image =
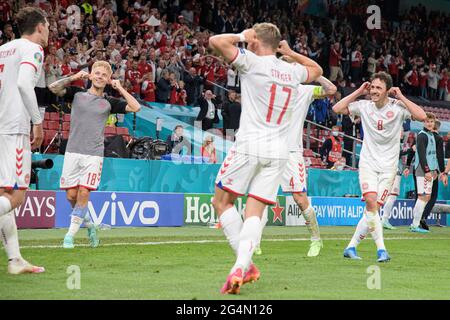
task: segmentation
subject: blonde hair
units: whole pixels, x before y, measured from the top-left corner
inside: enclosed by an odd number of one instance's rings
[[[428,120],[429,119],[436,120],[436,118],[435,114],[430,112],[426,112],[426,116]]]
[[[100,61],[96,61],[92,66],[92,71],[97,68],[101,67],[105,69],[111,76],[112,74],[112,69],[110,65],[107,61],[99,60]]]
[[[257,23],[252,27],[254,30],[256,34],[257,39],[261,41],[264,44],[269,46],[273,49],[275,50],[277,49],[282,38],[281,39],[281,34],[277,26],[271,23]]]

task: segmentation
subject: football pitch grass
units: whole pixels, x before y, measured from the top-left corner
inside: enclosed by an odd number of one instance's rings
[[[204,227],[182,227],[177,228],[116,228],[99,232],[101,245],[94,249],[89,247],[85,229],[81,229],[76,239],[77,248],[70,250],[62,249],[61,245],[66,229],[40,230],[19,230],[19,236],[24,258],[37,265],[45,266],[46,272],[42,274],[12,276],[6,273],[7,265],[4,250],[0,252],[0,299],[141,299],[163,300],[183,299],[192,300],[227,299],[246,300],[257,299],[266,300],[289,299],[450,299],[450,228],[433,227],[428,235],[410,233],[406,227],[384,232],[387,248],[392,258],[391,262],[382,264],[376,262],[376,247],[370,236],[359,245],[358,253],[364,260],[355,261],[342,258],[343,250],[354,232],[354,227],[320,227],[324,245],[319,257],[311,258],[306,256],[310,244],[308,230],[304,227],[265,227],[262,245],[262,255],[253,257],[261,272],[261,279],[256,283],[244,285],[239,296],[223,295],[219,292],[234,261],[234,256],[221,230]],[[80,271],[80,289],[69,289],[67,283],[74,284],[70,266],[78,266]],[[377,285],[376,279],[380,280],[378,289],[368,289]]]

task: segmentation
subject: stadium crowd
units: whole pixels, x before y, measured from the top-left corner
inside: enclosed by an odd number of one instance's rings
[[[37,87],[45,88],[55,81],[82,70],[88,71],[94,62],[101,60],[110,61],[114,73],[113,78],[121,81],[125,89],[136,97],[148,102],[154,101],[182,105],[202,105],[205,101],[204,92],[214,92],[214,110],[221,109],[231,102],[224,88],[239,92],[239,74],[220,58],[216,58],[208,49],[208,38],[215,33],[238,33],[258,22],[271,22],[279,26],[282,35],[294,50],[315,60],[324,68],[324,75],[337,84],[339,92],[334,100],[317,101],[311,106],[308,119],[330,127],[342,122],[331,110],[332,105],[344,94],[343,88],[358,86],[375,72],[385,71],[391,74],[396,85],[409,95],[418,96],[432,100],[450,100],[450,80],[449,28],[450,16],[440,12],[429,12],[422,6],[413,7],[398,16],[383,18],[380,29],[369,30],[365,27],[367,16],[366,9],[369,4],[368,0],[340,1],[328,1],[327,8],[319,16],[303,14],[304,8],[294,0],[285,1],[231,0],[203,1],[149,1],[143,0],[119,1],[114,0],[10,1],[1,0],[0,5],[0,44],[19,37],[14,14],[25,3],[42,7],[47,12],[50,25],[49,45],[45,52],[44,75]],[[57,98],[44,89],[45,93],[40,98],[49,106]],[[88,81],[78,80],[71,85],[87,88]],[[111,88],[108,94],[116,94]],[[212,126],[203,124],[204,128]]]
[[[19,36],[13,12],[26,2],[40,6],[46,10],[51,27],[45,62],[45,79],[41,83],[42,88],[60,78],[87,68],[98,60],[107,60],[112,64],[115,78],[121,80],[127,90],[146,101],[157,101],[183,105],[195,105],[203,90],[212,89],[215,94],[225,98],[222,88],[226,87],[239,90],[239,78],[235,71],[222,60],[210,55],[207,49],[209,36],[213,33],[240,32],[258,22],[272,22],[279,26],[283,36],[295,50],[316,60],[325,70],[325,75],[342,86],[356,86],[375,72],[385,70],[393,76],[395,84],[405,88],[409,94],[431,99],[450,101],[449,16],[442,13],[428,12],[424,6],[413,7],[396,19],[383,19],[381,29],[369,30],[363,27],[366,22],[368,0],[345,1],[329,1],[327,13],[321,17],[302,14],[302,7],[295,1],[222,0],[214,1],[152,1],[140,0],[124,1],[106,0],[18,1],[4,0],[0,2],[1,30],[1,44]],[[73,84],[80,86],[87,85],[81,81]],[[292,12],[291,7],[298,7]]]

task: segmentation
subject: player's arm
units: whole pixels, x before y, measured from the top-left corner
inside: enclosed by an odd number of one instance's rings
[[[40,147],[42,143],[43,139],[43,131],[42,122],[43,120],[40,114],[36,95],[34,89],[35,85],[34,80],[36,72],[36,67],[28,63],[23,63],[20,65],[17,83],[18,89],[25,107],[30,115],[33,125],[33,139],[31,142],[31,148],[32,150]]]
[[[256,41],[256,32],[252,29],[245,29],[242,33],[238,34],[225,34],[215,35],[209,38],[209,47],[217,52],[224,57],[227,62],[233,62],[237,56],[239,50],[236,46],[237,43],[242,42],[248,42]]]
[[[141,106],[137,100],[129,93],[123,88],[119,80],[112,80],[111,83],[112,87],[120,93],[122,97],[126,100],[127,106],[126,104],[125,111],[128,112],[139,112],[141,108]]]
[[[321,76],[315,81],[317,82],[322,86],[320,87],[315,87],[318,88],[314,90],[313,97],[315,99],[322,99],[328,96],[334,96],[337,91],[337,87],[329,80],[326,78],[322,76]]]
[[[67,91],[66,88],[71,82],[81,79],[86,79],[90,78],[88,73],[84,71],[81,71],[71,76],[65,77],[61,79],[54,82],[48,86],[49,90],[54,94],[61,97],[65,95]]]
[[[369,93],[370,83],[371,82],[365,82],[356,90],[351,94],[345,97],[333,106],[333,111],[338,114],[342,114],[347,115],[349,114],[349,110],[348,108],[350,103],[354,102],[356,99],[362,95],[365,95]]]
[[[294,51],[290,48],[286,40],[280,42],[279,47],[277,51],[282,54],[292,59],[296,62],[302,65],[306,68],[308,72],[308,76],[305,82],[309,83],[313,81],[323,75],[323,71],[319,64],[313,60]]]
[[[419,121],[424,121],[427,117],[425,111],[419,106],[405,97],[402,93],[400,89],[397,87],[393,87],[389,90],[389,94],[393,95],[395,98],[400,100],[406,109],[410,112],[413,119]]]

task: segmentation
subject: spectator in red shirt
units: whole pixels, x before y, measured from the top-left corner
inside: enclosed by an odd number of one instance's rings
[[[352,82],[353,84],[358,86],[361,81],[361,70],[363,61],[363,57],[361,51],[361,45],[357,45],[355,49],[351,54],[351,68]]]
[[[128,69],[126,72],[125,79],[130,81],[130,82],[132,86],[132,94],[133,94],[137,97],[141,96],[140,95],[140,91],[141,83],[143,82],[142,75],[138,69],[138,61],[134,60],[132,65],[132,69]]]
[[[439,78],[440,78],[438,84],[438,100],[445,100],[446,97],[447,83],[449,80],[446,67],[441,72]]]
[[[388,69],[389,73],[392,77],[394,85],[396,86],[398,85],[399,73],[399,66],[400,62],[397,56],[392,55],[388,64]]]
[[[421,94],[420,94],[423,98],[427,99],[427,85],[428,73],[424,71],[426,70],[422,66],[419,70],[419,82],[420,90]]]
[[[419,76],[416,65],[413,65],[413,69],[411,70],[405,75],[404,80],[406,82],[409,87],[409,93],[415,96],[419,96]]]
[[[148,73],[144,75],[141,90],[141,97],[147,102],[154,102],[156,101],[155,97],[155,93],[156,87],[154,83],[151,79],[152,79],[152,77],[151,73]]]
[[[339,79],[343,78],[343,73],[341,67],[341,63],[342,55],[341,57],[342,50],[340,47],[340,42],[336,42],[332,45],[329,58],[330,75],[329,79],[331,80],[329,81],[336,81],[338,77]]]
[[[185,85],[183,81],[181,79],[178,83],[179,88],[178,89],[177,101],[176,104],[179,105],[184,106],[186,105],[187,95],[186,91],[184,88]]]
[[[141,54],[139,58],[138,69],[142,75],[153,72],[151,65],[147,63],[146,59],[146,55],[145,54]]]

